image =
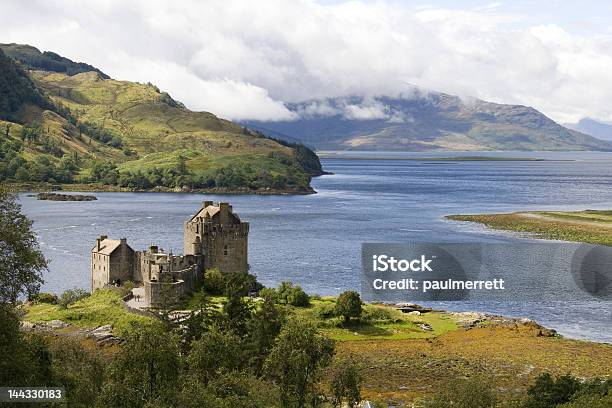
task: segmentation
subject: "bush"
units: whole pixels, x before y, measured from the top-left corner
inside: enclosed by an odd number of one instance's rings
[[[404,320],[404,316],[402,312],[392,308],[374,305],[362,305],[362,311],[361,320],[366,321],[372,323],[396,323],[400,322]]]
[[[310,300],[308,296],[302,289],[299,285],[294,285],[290,282],[282,282],[277,291],[278,295],[278,302],[282,304],[287,304],[292,306],[301,307],[306,307],[310,305]]]
[[[76,289],[70,289],[64,292],[59,299],[58,304],[61,308],[66,309],[69,305],[74,303],[80,300],[90,296],[90,293],[82,289],[74,288]]]
[[[120,288],[120,293],[122,297],[124,297],[131,293],[134,288],[136,287],[134,283],[131,281],[126,281],[124,282],[123,282]]]
[[[33,297],[32,300],[33,302],[38,303],[57,304],[58,302],[58,296],[54,294],[50,293],[41,292]]]
[[[336,316],[335,309],[335,305],[330,303],[325,302],[327,303],[317,304],[315,312],[317,317],[321,319],[328,319],[332,318]]]
[[[457,408],[491,408],[495,406],[497,401],[492,385],[482,378],[475,378],[466,380],[455,380],[451,382],[438,392],[433,398],[425,400],[422,405],[425,408],[446,408],[450,407]]]
[[[224,275],[220,270],[215,268],[216,269],[210,269],[205,271],[203,286],[206,291],[211,294],[216,295],[223,295],[225,291],[227,283],[226,277]]]
[[[357,292],[353,291],[344,291],[338,298],[336,302],[335,312],[337,316],[341,316],[344,318],[345,322],[349,322],[351,318],[355,318],[359,319],[361,317],[362,309],[362,304],[360,296]]]

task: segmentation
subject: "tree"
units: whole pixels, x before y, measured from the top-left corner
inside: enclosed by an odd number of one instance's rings
[[[280,331],[285,317],[276,305],[276,301],[273,292],[263,290],[259,292],[263,299],[260,308],[254,312],[248,326],[248,333],[249,335],[247,348],[250,355],[250,365],[254,370],[256,374],[261,374],[265,360],[269,354]]]
[[[316,387],[320,377],[322,369],[330,364],[334,351],[334,341],[319,333],[314,326],[293,319],[284,327],[264,365],[264,373],[279,386],[281,395],[281,405],[285,408],[304,408],[308,402],[315,405],[319,396]]]
[[[184,175],[188,174],[188,171],[186,162],[186,158],[182,155],[179,154],[177,158],[177,171],[179,175]]]
[[[192,342],[191,349],[187,360],[189,369],[189,374],[195,377],[203,383],[207,383],[221,373],[236,370],[241,364],[242,358],[242,345],[239,337],[230,332],[223,332],[216,328],[212,328],[209,332],[205,333],[201,338]]]
[[[360,297],[358,293],[354,291],[345,291],[337,297],[335,311],[337,316],[343,316],[346,323],[348,323],[351,318],[360,318],[362,311],[362,303]]]
[[[76,289],[71,289],[64,291],[58,300],[58,304],[62,309],[66,309],[69,305],[74,303],[91,295],[90,293],[83,289],[75,288]]]
[[[547,408],[556,406],[570,401],[571,397],[580,389],[581,385],[580,381],[570,375],[561,376],[555,379],[548,373],[544,373],[537,377],[535,382],[528,390],[529,397],[525,404],[525,408]]]
[[[491,408],[495,407],[497,400],[492,386],[486,379],[480,378],[473,378],[466,380],[456,380],[452,381],[437,393],[433,398],[425,400],[423,404],[423,408],[446,408],[450,407],[457,408]]]
[[[237,334],[241,336],[246,334],[247,324],[251,316],[251,306],[243,298],[245,290],[245,282],[244,277],[239,274],[233,274],[228,277],[225,296],[226,295],[227,299],[223,306],[224,318],[225,316],[227,329],[232,330]]]
[[[278,297],[278,301],[283,304],[287,304],[298,307],[306,307],[310,305],[310,301],[308,296],[299,285],[294,285],[290,282],[282,282],[277,291]]]
[[[20,212],[21,208],[15,195],[0,190],[0,303],[15,304],[20,295],[34,296],[38,291],[42,282],[42,272],[47,269],[47,262],[39,249],[35,233],[31,230],[32,222]]]
[[[108,372],[108,377],[97,402],[99,407],[142,407],[149,403],[160,403],[171,407],[176,398],[181,370],[181,363],[178,339],[176,335],[165,332],[158,327],[141,327],[133,326],[129,331],[124,344],[110,366]]]
[[[334,361],[330,371],[330,388],[333,398],[332,402],[335,407],[340,407],[345,399],[349,407],[355,407],[361,401],[361,386],[363,379],[359,368],[355,360],[351,357],[337,359]]]
[[[45,381],[50,381],[50,365],[48,362],[48,353],[44,344],[34,340],[39,340],[32,337],[27,337],[19,330],[20,324],[19,319],[14,309],[9,304],[0,304],[0,355],[0,383],[4,386],[24,386],[43,385]],[[47,375],[49,378],[42,377]]]

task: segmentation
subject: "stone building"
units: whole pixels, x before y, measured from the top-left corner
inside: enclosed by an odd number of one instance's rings
[[[227,203],[220,203],[219,206],[214,206],[212,201],[204,201],[203,206],[190,220],[185,222],[184,229],[184,253],[193,255],[202,254],[204,258],[204,269],[218,268],[221,272],[233,272],[246,273],[248,269],[248,243],[249,223],[241,221],[237,214],[233,212],[232,206]]]
[[[115,240],[100,235],[91,251],[91,281],[92,291],[110,285],[120,285],[128,280],[144,286],[145,297],[144,301],[153,306],[159,304],[162,300],[166,302],[171,298],[175,300],[193,290],[197,282],[203,278],[205,269],[217,268],[223,272],[247,273],[248,269],[248,239],[249,223],[241,221],[228,203],[220,203],[217,207],[210,201],[205,201],[201,209],[184,224],[184,255],[178,255],[165,252],[154,244],[144,251],[134,251],[127,243],[126,239]]]

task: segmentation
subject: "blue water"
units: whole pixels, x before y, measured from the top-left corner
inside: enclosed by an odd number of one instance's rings
[[[359,288],[361,242],[523,242],[530,238],[511,233],[492,231],[475,224],[447,221],[442,216],[449,214],[545,209],[568,210],[612,208],[612,153],[557,153],[495,152],[476,155],[544,158],[548,161],[457,161],[453,162],[400,160],[404,157],[440,157],[474,155],[476,153],[388,153],[392,160],[323,159],[324,168],[334,174],[316,178],[312,183],[318,194],[303,196],[231,196],[160,193],[96,193],[98,202],[66,202],[38,201],[24,194],[21,198],[24,212],[32,219],[44,252],[51,261],[49,271],[45,276],[44,290],[58,292],[74,287],[89,288],[89,252],[97,236],[126,237],[133,248],[140,249],[154,243],[177,253],[182,252],[182,222],[198,209],[203,199],[230,201],[243,220],[250,222],[249,261],[252,271],[265,285],[275,285],[286,279],[302,285],[308,292],[326,295]],[[471,303],[444,303],[443,308],[458,310],[480,310],[508,315],[529,317],[570,337],[612,342],[612,304],[608,302]]]

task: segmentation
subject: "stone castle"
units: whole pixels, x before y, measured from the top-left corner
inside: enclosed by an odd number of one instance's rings
[[[99,237],[91,251],[91,291],[111,285],[116,286],[128,281],[144,286],[145,302],[153,307],[164,301],[168,301],[168,295],[175,300],[193,290],[197,282],[202,279],[205,270],[216,268],[225,273],[248,273],[248,241],[249,223],[241,221],[228,203],[220,203],[214,206],[212,201],[204,201],[201,209],[184,224],[184,255],[178,255],[165,252],[157,246],[151,245],[146,251],[134,251],[128,244],[125,238],[115,240],[103,235]]]

